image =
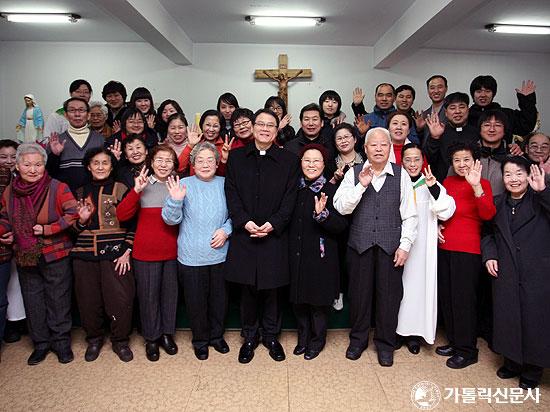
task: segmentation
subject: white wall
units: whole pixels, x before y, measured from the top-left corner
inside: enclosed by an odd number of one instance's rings
[[[366,108],[373,106],[373,91],[376,84],[387,80],[395,85],[407,82],[417,89],[415,108],[426,108],[429,101],[425,93],[425,79],[435,73],[443,73],[449,80],[449,91],[468,91],[470,80],[478,74],[493,74],[500,85],[496,101],[508,107],[516,107],[514,87],[519,87],[523,79],[532,79],[536,82],[539,112],[550,112],[550,103],[545,103],[545,97],[550,95],[550,54],[489,54],[422,50],[389,70],[372,70],[372,49],[367,47],[207,44],[195,45],[193,66],[176,66],[146,43],[58,43],[36,42],[0,42],[0,138],[13,137],[15,125],[24,106],[22,95],[33,92],[45,115],[57,109],[68,96],[68,84],[76,78],[84,78],[90,81],[94,89],[93,99],[101,100],[101,88],[109,79],[121,80],[126,85],[129,95],[136,86],[146,86],[151,90],[157,105],[167,97],[179,101],[190,120],[194,113],[215,107],[218,96],[225,91],[235,92],[241,106],[256,109],[263,105],[266,98],[277,91],[274,82],[253,80],[254,69],[277,67],[277,54],[288,53],[290,68],[312,68],[313,80],[292,81],[289,90],[289,105],[296,127],[300,107],[317,99],[325,89],[333,89],[339,92],[344,102],[344,111],[350,116],[351,92],[355,86],[362,86],[367,92]],[[543,128],[550,131],[550,115],[543,117]]]

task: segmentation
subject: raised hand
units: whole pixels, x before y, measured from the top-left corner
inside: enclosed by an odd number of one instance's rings
[[[443,134],[445,129],[445,125],[440,121],[439,116],[437,113],[432,113],[426,117],[426,123],[429,129],[431,137],[435,139],[439,139]]]
[[[52,132],[49,138],[49,144],[51,152],[55,155],[59,156],[62,152],[64,148],[66,142],[64,141],[62,142],[60,141],[58,133],[54,132]]]
[[[187,128],[188,136],[188,145],[192,148],[201,141],[202,135],[202,133],[200,133],[200,130],[197,124],[193,124],[192,126]]]
[[[115,267],[115,271],[118,272],[119,276],[123,276],[126,272],[130,270],[130,250],[126,250],[124,254],[118,258],[114,259]]]
[[[279,126],[279,130],[281,130],[289,124],[291,123],[292,117],[290,114],[286,114],[280,121]]]
[[[115,134],[121,131],[121,124],[120,120],[115,120],[113,123],[112,129],[112,133]]]
[[[424,174],[426,185],[429,187],[431,187],[437,183],[437,179],[436,178],[432,173],[430,165],[426,165],[428,166],[424,169]]]
[[[226,240],[227,240],[228,236],[222,228],[216,230],[212,236],[210,244],[211,247],[215,249],[220,248],[224,245]]]
[[[365,95],[363,92],[362,88],[358,87],[356,87],[353,91],[352,93],[353,97],[353,104],[357,106],[358,105],[364,100]]]
[[[474,189],[479,186],[480,186],[481,176],[482,166],[480,161],[476,160],[474,163],[473,167],[469,169],[465,176],[466,180]]]
[[[180,185],[180,180],[179,176],[173,177],[174,176],[169,176],[166,183],[169,193],[172,199],[176,201],[180,201],[184,199],[186,194],[186,185]]]
[[[325,193],[321,191],[321,196],[319,197],[315,196],[314,198],[315,202],[315,214],[318,215],[325,209],[327,201],[327,197]]]
[[[233,136],[229,142],[228,135],[226,134],[225,136],[224,143],[221,150],[221,161],[222,163],[226,163],[228,159],[230,150],[235,139]]]
[[[536,88],[535,83],[531,80],[524,80],[520,89],[517,88],[515,89],[516,93],[521,94],[525,96],[529,95],[535,92]]]
[[[109,146],[108,150],[109,149],[111,151],[118,161],[120,160],[122,154],[121,141],[117,139],[115,139],[113,144]]]
[[[147,186],[148,182],[148,172],[149,172],[145,165],[144,165],[140,172],[134,179],[134,189],[136,193],[140,193]]]
[[[511,143],[509,147],[509,151],[512,156],[522,156],[524,153],[519,145],[515,143]]]
[[[361,135],[365,135],[368,131],[370,128],[372,124],[370,120],[369,119],[366,123],[363,115],[357,115],[354,122],[356,127],[357,127]]]
[[[492,259],[485,261],[485,265],[489,274],[494,277],[498,277],[498,261],[493,259]]]
[[[345,166],[343,167],[337,168],[337,169],[334,173],[333,177],[335,182],[341,181],[344,176],[344,174],[343,170]]]
[[[546,186],[545,181],[545,173],[543,169],[537,165],[531,165],[530,169],[530,173],[527,179],[529,184],[534,191],[539,192],[545,190]]]
[[[361,170],[358,176],[359,181],[363,187],[367,187],[371,182],[373,178],[374,174],[374,170],[373,170],[372,166],[368,165]]]
[[[91,217],[94,211],[94,207],[92,203],[90,197],[78,200],[77,205],[77,210],[79,217],[79,223],[82,225],[86,225]]]
[[[414,117],[415,122],[417,131],[422,130],[426,125],[426,120],[423,112],[416,111]]]
[[[154,129],[155,125],[155,116],[154,114],[150,114],[146,116],[146,118],[147,124],[150,129]]]

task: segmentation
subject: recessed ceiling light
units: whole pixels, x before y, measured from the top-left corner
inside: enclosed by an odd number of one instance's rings
[[[76,23],[81,17],[80,15],[69,13],[9,13],[1,12],[0,15],[4,18],[11,22],[30,23]]]
[[[500,24],[489,24],[484,27],[490,32],[504,33],[519,34],[550,34],[550,26],[524,25]]]
[[[319,25],[327,20],[323,17],[309,17],[287,16],[246,16],[245,19],[247,21],[252,25],[274,27],[311,27]]]

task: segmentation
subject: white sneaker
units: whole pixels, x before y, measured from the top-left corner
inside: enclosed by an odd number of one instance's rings
[[[343,309],[343,293],[340,293],[338,298],[334,300],[333,305],[332,305],[335,310],[339,311]]]

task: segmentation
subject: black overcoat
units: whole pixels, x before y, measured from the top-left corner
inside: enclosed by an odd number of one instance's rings
[[[493,316],[494,320],[493,343],[495,351],[520,364],[529,364],[550,368],[550,190],[548,186],[544,191],[537,193],[529,188],[514,216],[518,227],[513,233],[510,226],[510,210],[506,203],[507,192],[494,198],[497,212],[492,225],[492,233],[484,237],[482,243],[483,262],[495,258],[498,262],[498,277],[493,279]]]
[[[253,143],[231,151],[226,170],[225,189],[228,208],[233,224],[233,232],[226,262],[226,279],[236,283],[256,286],[257,290],[277,288],[289,284],[288,251],[288,227],[296,201],[297,185],[299,174],[299,164],[298,157],[290,152],[272,145],[262,157]],[[249,233],[244,227],[249,220],[260,226],[269,221],[274,229],[269,235],[263,238],[251,238]]]
[[[339,282],[340,274],[337,235],[347,227],[347,219],[338,213],[333,207],[333,198],[337,188],[327,181],[319,193],[315,193],[308,187],[304,187],[298,190],[297,202],[290,225],[289,236],[290,270],[291,276],[290,299],[292,303],[307,304],[318,306],[331,305],[340,292]],[[321,222],[317,222],[314,218],[315,203],[314,196],[320,196],[320,192],[324,192],[328,197],[326,207],[329,213],[327,218]]]

